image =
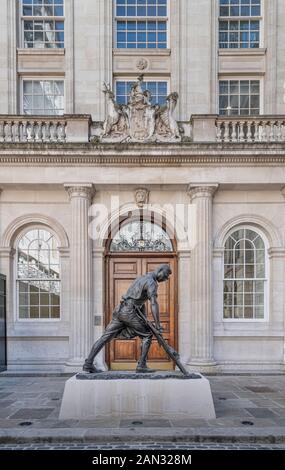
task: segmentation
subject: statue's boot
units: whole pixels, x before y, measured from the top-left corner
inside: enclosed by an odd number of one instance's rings
[[[151,369],[147,367],[146,363],[147,357],[151,344],[152,340],[152,336],[147,336],[149,337],[144,338],[142,342],[141,356],[139,361],[137,365],[136,372],[139,373],[153,373],[156,371],[153,369]]]
[[[84,372],[93,373],[99,373],[103,372],[102,370],[98,369],[93,365],[95,364],[89,363],[85,361],[84,365],[83,366],[83,370]]]
[[[138,365],[136,369],[136,373],[152,373],[156,372],[156,370],[149,368],[145,365],[146,366],[140,366]]]
[[[93,345],[89,355],[86,359],[83,366],[83,370],[84,372],[95,373],[103,372],[103,371],[96,368],[93,363],[96,356],[106,344],[108,342],[114,337],[115,337],[118,332],[118,328],[117,325],[113,325],[112,323],[107,326],[107,327],[105,331],[101,337]]]

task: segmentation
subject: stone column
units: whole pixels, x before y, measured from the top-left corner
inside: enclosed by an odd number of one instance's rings
[[[89,220],[88,219],[88,213],[94,191],[92,184],[64,184],[70,198],[71,210],[71,247],[70,254],[71,258],[70,281],[70,328],[69,357],[68,366],[76,367],[77,366],[81,367],[84,359],[89,352],[93,338],[92,303],[92,246],[88,231]]]
[[[196,205],[196,241],[191,256],[191,275],[190,286],[191,296],[190,300],[191,332],[191,365],[205,371],[209,368],[214,365],[213,352],[213,322],[212,313],[213,309],[212,300],[212,204],[213,196],[218,187],[218,184],[191,184],[188,189],[188,193],[192,204]]]

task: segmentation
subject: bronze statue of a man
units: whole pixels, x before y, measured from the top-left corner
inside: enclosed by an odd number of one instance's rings
[[[154,271],[139,277],[133,282],[119,304],[115,309],[113,313],[113,317],[100,339],[97,340],[93,346],[90,353],[83,366],[83,370],[90,373],[99,372],[93,364],[94,358],[105,345],[114,338],[129,339],[139,336],[142,340],[142,345],[141,356],[137,365],[136,371],[141,373],[154,372],[148,368],[146,363],[153,336],[152,331],[139,315],[146,317],[145,306],[146,301],[150,300],[151,309],[156,329],[162,331],[159,318],[159,306],[157,300],[158,283],[166,281],[172,273],[169,265],[163,264]]]

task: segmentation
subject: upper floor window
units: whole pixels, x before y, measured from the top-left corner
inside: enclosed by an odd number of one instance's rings
[[[158,48],[160,49],[167,48],[167,6],[168,0],[115,0],[116,35],[116,48]]]
[[[17,247],[17,291],[19,319],[58,319],[60,316],[60,261],[57,241],[53,234],[46,230],[42,229],[33,229],[24,234],[20,240]]]
[[[219,115],[260,115],[260,80],[219,80]]]
[[[234,231],[228,238],[225,244],[224,259],[224,319],[264,319],[265,313],[266,274],[265,251],[265,245],[263,240],[259,234],[254,230],[242,227]]]
[[[23,46],[26,48],[64,48],[64,21],[63,0],[23,0],[22,5],[22,20],[23,42]],[[40,18],[44,16],[44,20]]]
[[[233,16],[261,16],[261,0],[220,0],[220,16],[226,17]]]
[[[219,38],[219,48],[260,48],[261,9],[261,0],[220,0]]]
[[[64,82],[61,80],[23,80],[23,113],[30,115],[60,115],[64,114]]]
[[[64,115],[64,82],[61,80],[23,80],[23,113],[29,115]]]
[[[157,104],[161,105],[165,104],[166,99],[168,92],[168,83],[165,81],[148,81],[140,83],[143,91],[148,90],[151,94],[151,104]],[[119,104],[126,104],[128,103],[131,87],[135,83],[132,81],[116,81],[116,99]]]

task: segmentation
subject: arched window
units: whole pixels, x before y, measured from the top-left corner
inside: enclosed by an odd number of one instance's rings
[[[119,230],[114,237],[111,244],[110,249],[111,252],[122,252],[126,251],[139,252],[172,252],[173,248],[171,240],[165,230],[160,226],[149,221],[141,220],[133,220],[121,225]]]
[[[58,245],[55,236],[45,229],[32,229],[24,234],[20,240],[17,247],[17,290],[19,319],[58,319],[60,316],[60,267]]]
[[[224,261],[224,319],[264,319],[265,313],[266,270],[265,255],[265,247],[264,242],[259,234],[255,231],[249,228],[241,228],[231,233],[225,244]]]

